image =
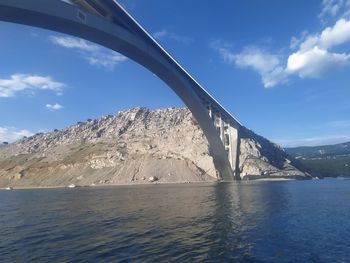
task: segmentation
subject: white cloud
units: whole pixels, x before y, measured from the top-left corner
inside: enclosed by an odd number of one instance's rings
[[[185,44],[187,45],[192,43],[193,41],[194,40],[190,37],[176,34],[176,33],[169,32],[169,31],[165,29],[161,29],[163,30],[153,33],[153,37],[158,40],[162,39],[163,38],[167,38],[171,40],[173,40],[180,43]]]
[[[126,57],[123,56],[118,53],[114,52],[110,54],[105,54],[101,53],[97,56],[91,55],[93,56],[87,56],[86,58],[91,66],[92,65],[108,68],[112,68],[117,64],[122,62],[126,60]]]
[[[293,36],[291,39],[290,44],[290,49],[294,49],[298,47],[300,44],[301,43],[305,40],[305,38],[308,34],[308,30],[307,32],[306,30],[302,32],[301,37],[298,38]]]
[[[350,21],[343,19],[339,19],[334,26],[325,28],[321,33],[308,36],[299,45],[299,50],[291,54],[288,58],[286,71],[289,73],[293,73],[297,74],[301,77],[311,77],[316,78],[321,77],[333,70],[341,68],[350,64],[350,54],[344,53],[336,53],[331,51],[332,48],[341,45],[350,41]]]
[[[245,48],[240,54],[234,55],[228,55],[226,54],[227,59],[232,60],[236,63],[237,66],[242,67],[250,67],[257,71],[262,73],[263,74],[270,72],[275,69],[279,64],[280,66],[280,61],[278,57],[275,55],[267,53],[262,51],[257,48]]]
[[[227,47],[218,45],[221,42],[216,42],[210,46],[218,50],[221,56],[226,62],[235,64],[238,68],[250,68],[259,73],[261,76],[264,87],[269,88],[286,81],[287,75],[281,63],[281,59],[279,55],[269,53],[256,47],[245,47],[242,52],[236,54],[231,52]]]
[[[292,53],[286,56],[288,61],[284,61],[282,55],[273,54],[265,51],[258,47],[245,47],[240,53],[234,53],[225,45],[218,41],[210,45],[217,50],[225,61],[232,63],[241,68],[250,68],[260,74],[264,87],[272,87],[286,82],[289,76],[295,74],[302,78],[310,77],[313,78],[320,78],[333,71],[350,65],[350,53],[344,53],[334,52],[332,49],[336,47],[338,48],[342,45],[350,42],[350,20],[341,18],[332,27],[328,27],[318,34],[308,34],[305,30],[302,34],[300,38],[292,37],[290,45],[290,49],[297,49]]]
[[[343,44],[350,41],[350,21],[348,20],[343,19],[339,19],[333,27],[328,27],[322,31],[322,33],[317,37],[318,41],[318,45],[322,48],[327,49]]]
[[[67,36],[50,36],[51,42],[55,44],[65,48],[78,50],[82,55],[85,60],[87,60],[90,65],[112,69],[118,64],[127,60],[126,57],[118,53],[99,46],[85,40],[73,37]]]
[[[93,44],[90,43],[82,39],[71,37],[54,36],[50,36],[50,40],[54,43],[63,47],[67,48],[78,49],[90,52],[94,52],[99,50],[99,48],[97,45]]]
[[[64,83],[54,81],[50,76],[44,76],[25,74],[14,74],[8,79],[0,79],[0,97],[13,97],[17,93],[26,90],[50,90],[54,91],[59,92],[66,86]]]
[[[287,82],[287,78],[288,76],[284,68],[280,66],[275,68],[272,71],[265,75],[262,75],[262,79],[265,88],[270,88],[280,84],[286,83]]]
[[[333,18],[338,16],[345,17],[350,14],[349,13],[350,5],[350,0],[323,0],[322,3],[322,9],[318,17],[319,17],[322,22],[325,23],[328,18]]]
[[[13,127],[0,127],[0,143],[4,142],[8,142],[10,143],[20,139],[26,136],[28,137],[33,135],[33,133],[25,129],[20,130],[20,129]]]
[[[225,52],[221,51],[225,59],[235,63],[237,66],[242,68],[249,67],[256,71],[261,75],[263,84],[267,88],[272,87],[280,83],[285,81],[286,75],[281,64],[279,56],[265,52],[255,47],[251,48],[246,48],[240,53],[235,55]]]
[[[53,104],[46,104],[46,108],[52,111],[56,111],[62,109],[63,107],[63,106],[57,103]]]
[[[346,54],[331,53],[326,50],[321,49],[316,46],[314,48],[306,51],[305,52],[299,51],[289,56],[287,66],[287,71],[290,73],[294,73],[298,74],[302,78],[308,77],[319,78],[323,76],[331,71],[349,64],[350,60],[350,55]]]

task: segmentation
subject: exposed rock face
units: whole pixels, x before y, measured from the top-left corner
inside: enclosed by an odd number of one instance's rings
[[[279,146],[275,144],[245,128],[242,127],[240,143],[240,175],[242,179],[272,178],[283,178],[304,179],[311,178],[311,176],[303,171],[304,169],[299,162],[290,156]]]
[[[99,119],[82,122],[62,130],[43,134],[41,133],[0,148],[0,187],[10,186],[66,186],[70,184],[87,185],[165,182],[214,181],[218,179],[212,158],[209,153],[207,140],[188,109],[177,109],[151,110],[143,108],[136,108],[120,112],[115,116],[109,115]],[[240,168],[242,178],[250,178],[274,176],[305,178],[305,174],[296,168],[293,160],[280,148],[263,138],[249,131],[244,129],[241,145]],[[148,180],[152,177],[158,180]]]

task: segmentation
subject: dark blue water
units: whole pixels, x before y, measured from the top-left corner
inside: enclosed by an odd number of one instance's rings
[[[0,191],[0,262],[7,262],[350,262],[350,180],[333,180],[312,181],[231,183],[191,185],[165,185],[95,188]]]

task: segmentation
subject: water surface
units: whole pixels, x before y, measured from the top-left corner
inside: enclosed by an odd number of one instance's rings
[[[0,191],[0,262],[7,262],[204,262],[349,262],[350,254],[350,180],[334,180],[279,182],[261,182],[135,186],[91,188]]]

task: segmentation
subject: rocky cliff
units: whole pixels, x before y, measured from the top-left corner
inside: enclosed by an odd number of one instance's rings
[[[289,155],[280,146],[275,144],[263,137],[256,134],[250,130],[243,127],[241,131],[240,148],[240,175],[242,179],[276,178],[310,179],[311,175],[304,171],[305,169],[300,162]]]
[[[58,130],[48,133],[40,133],[8,145],[3,145],[0,149],[0,187],[11,186],[65,186],[70,184],[83,185],[117,184],[163,182],[180,182],[213,181],[218,180],[212,157],[209,153],[207,140],[188,109],[175,109],[151,110],[144,108],[135,108],[97,119],[81,122],[62,130]],[[266,177],[279,177],[306,178],[309,176],[298,169],[296,161],[287,155],[282,149],[263,138],[244,128],[240,144],[240,162],[241,178],[246,179],[252,179]]]

